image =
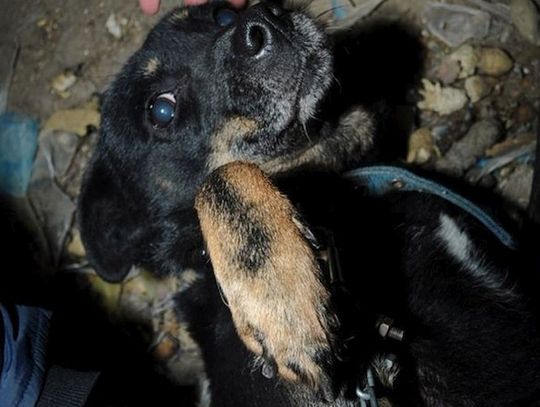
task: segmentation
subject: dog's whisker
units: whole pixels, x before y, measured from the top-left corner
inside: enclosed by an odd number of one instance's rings
[[[230,306],[225,297],[221,286],[220,284],[217,284],[219,294],[222,301],[225,306],[230,309]]]
[[[343,88],[340,80],[339,79],[335,74],[332,74],[333,81],[336,83],[339,89],[339,92],[340,94],[343,93]]]
[[[302,125],[306,138],[311,145],[312,141],[308,133],[307,127],[305,123],[302,123]]]

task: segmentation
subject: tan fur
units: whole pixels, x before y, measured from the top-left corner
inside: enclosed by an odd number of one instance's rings
[[[150,57],[144,66],[143,71],[144,76],[148,76],[147,77],[155,75],[158,69],[159,69],[160,63],[158,59],[154,57]]]
[[[255,165],[235,162],[218,169],[219,175],[246,205],[252,218],[263,223],[271,238],[269,257],[259,271],[244,270],[236,260],[236,254],[244,239],[242,231],[231,226],[226,215],[221,212],[220,202],[212,202],[211,185],[205,184],[196,198],[196,207],[216,277],[227,299],[238,333],[249,349],[258,354],[265,350],[275,361],[280,375],[287,380],[296,381],[303,379],[310,385],[318,387],[324,373],[315,360],[319,350],[330,350],[332,341],[331,329],[336,320],[333,314],[328,310],[329,294],[321,282],[321,271],[309,245],[298,226],[295,211],[291,204],[271,183],[264,173]],[[292,363],[301,368],[304,373],[302,379],[286,365]]]
[[[272,174],[276,174],[284,172],[288,170],[306,165],[312,166],[322,169],[329,169],[335,171],[340,171],[344,169],[352,158],[357,158],[367,152],[373,144],[374,124],[371,114],[358,106],[342,117],[337,128],[333,134],[328,137],[323,139],[300,152],[290,155],[281,156],[262,164],[261,167],[265,172]]]
[[[212,171],[225,164],[229,163],[238,159],[234,157],[231,151],[231,148],[234,141],[240,138],[249,138],[259,127],[258,123],[253,119],[242,116],[233,116],[233,117],[226,119],[218,128],[213,136],[211,149],[207,163],[208,171]]]
[[[174,12],[171,16],[170,20],[172,23],[176,23],[180,22],[184,20],[189,16],[189,12],[187,8],[184,7],[179,10]]]

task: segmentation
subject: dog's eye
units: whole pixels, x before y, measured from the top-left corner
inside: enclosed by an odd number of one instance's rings
[[[228,8],[223,8],[218,10],[215,14],[215,20],[218,25],[222,27],[223,27],[227,26],[231,24],[235,21],[237,17],[237,13],[233,10]]]
[[[175,115],[176,99],[172,93],[165,93],[156,97],[153,102],[149,107],[151,122],[152,120],[153,124],[159,127],[164,127],[168,125],[173,119]]]

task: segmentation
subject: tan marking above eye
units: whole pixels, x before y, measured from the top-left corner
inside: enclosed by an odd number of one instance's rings
[[[170,19],[171,22],[176,23],[181,21],[185,19],[189,16],[189,12],[187,8],[185,7],[179,10],[175,11],[172,15]]]
[[[145,76],[150,76],[155,75],[158,69],[160,64],[159,60],[155,57],[151,57],[146,63],[143,68],[143,72]]]

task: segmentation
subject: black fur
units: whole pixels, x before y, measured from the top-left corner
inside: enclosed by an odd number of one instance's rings
[[[275,178],[311,226],[333,230],[341,255],[348,295],[336,290],[334,297],[343,327],[342,344],[347,350],[335,379],[340,392],[330,405],[309,389],[265,378],[253,366],[253,358],[237,337],[231,317],[217,287],[207,259],[199,255],[204,247],[193,205],[197,189],[212,171],[220,127],[233,116],[255,121],[258,127],[245,137],[234,137],[219,154],[220,164],[235,159],[263,165],[278,157],[299,154],[338,126],[334,123],[322,123],[312,118],[329,85],[331,74],[328,45],[324,36],[302,15],[286,13],[265,3],[242,12],[232,26],[219,27],[213,19],[222,2],[189,9],[187,19],[173,13],[165,17],[150,34],[142,48],[129,61],[108,90],[104,101],[101,137],[83,184],[79,208],[82,237],[91,262],[101,276],[110,281],[121,281],[133,265],[143,265],[162,275],[194,268],[203,276],[189,291],[178,296],[179,312],[189,321],[192,334],[201,345],[214,406],[349,406],[358,405],[353,389],[375,354],[396,354],[402,367],[392,394],[402,405],[451,406],[537,405],[540,398],[540,345],[538,321],[531,308],[530,289],[521,280],[528,270],[518,270],[519,255],[508,250],[470,216],[440,199],[414,193],[399,193],[376,199],[367,197],[359,189],[333,175],[315,173],[281,174]],[[448,216],[447,230],[466,234],[476,249],[473,254],[489,274],[474,276],[449,251],[443,234],[444,216]],[[153,125],[148,110],[155,96],[167,92],[175,94],[177,114],[169,126],[160,129]],[[379,314],[391,316],[407,332],[403,344],[381,340],[375,333],[375,323]],[[253,25],[270,30],[271,40],[262,58],[254,58],[246,47],[246,36]],[[238,253],[256,269],[263,261],[266,235],[262,226],[253,230],[253,244],[259,250],[255,260],[246,253]],[[235,196],[224,202],[234,217]],[[331,162],[350,161],[341,151]],[[154,70],[148,68],[150,59],[158,62]],[[252,219],[236,219],[241,222],[259,223]]]
[[[255,216],[255,208],[248,208],[249,204],[244,203],[235,192],[219,174],[212,173],[207,179],[212,186],[207,192],[212,195],[211,200],[222,207],[221,212],[227,216],[226,221],[232,224],[236,230],[242,225],[247,226],[245,230],[246,235],[244,243],[238,250],[236,259],[243,269],[255,273],[263,267],[269,257],[270,243],[269,233],[263,222]],[[240,217],[239,213],[243,213]]]

